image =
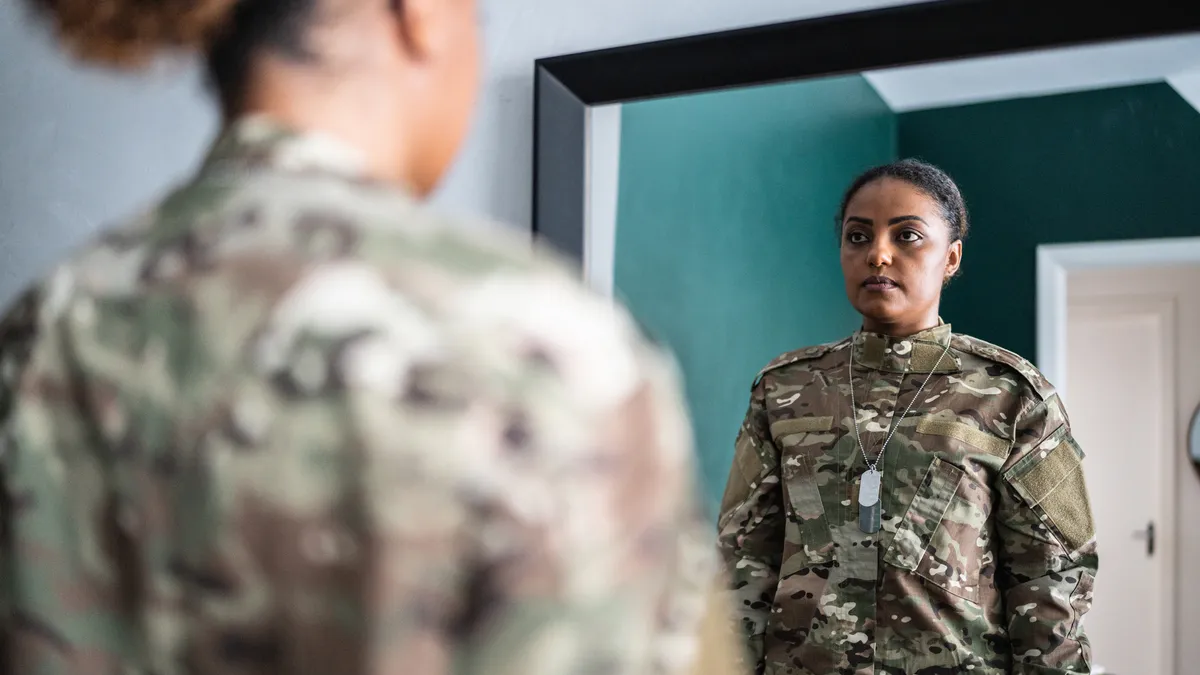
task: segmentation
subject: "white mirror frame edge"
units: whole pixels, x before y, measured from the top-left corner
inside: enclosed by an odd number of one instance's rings
[[[583,271],[587,285],[604,296],[612,298],[614,294],[615,254],[618,207],[622,103],[589,107],[586,113],[585,168],[586,173],[585,188]]]

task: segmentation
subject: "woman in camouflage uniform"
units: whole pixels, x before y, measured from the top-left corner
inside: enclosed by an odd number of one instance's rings
[[[77,55],[104,63],[143,64],[162,50],[202,54],[225,116],[221,134],[195,174],[139,217],[113,225],[35,283],[0,328],[0,672],[206,674],[687,673],[694,659],[713,553],[694,499],[689,431],[673,367],[607,302],[582,288],[577,271],[531,246],[518,230],[453,222],[422,203],[445,173],[466,131],[477,83],[478,21],[475,0],[30,0]]]
[[[770,362],[754,382],[719,520],[721,546],[738,600],[753,670],[780,675],[874,674],[1051,675],[1089,672],[1090,648],[1081,626],[1090,601],[1097,561],[1092,517],[1081,466],[1083,454],[1074,440],[1060,400],[1043,376],[1022,357],[953,330],[938,317],[941,290],[960,267],[967,216],[962,197],[951,179],[934,166],[907,160],[869,170],[848,188],[839,217],[841,262],[850,303],[862,314],[862,328],[842,341],[787,353]]]

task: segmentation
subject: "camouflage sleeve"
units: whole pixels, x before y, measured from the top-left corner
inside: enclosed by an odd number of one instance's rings
[[[1083,472],[1083,453],[1072,436],[1067,418],[1057,395],[1034,404],[1016,421],[1014,447],[1003,470],[997,517],[1000,544],[997,583],[1004,593],[1015,675],[1060,675],[1090,672],[1091,649],[1083,628],[1083,619],[1091,604],[1093,584],[1098,565],[1093,518]]]
[[[719,522],[719,546],[733,590],[737,613],[745,632],[748,646],[748,671],[761,673],[763,669],[763,637],[778,580],[783,546],[784,528],[778,452],[770,437],[764,402],[764,390],[760,382],[753,392],[748,410],[736,440],[734,457],[720,511]]]

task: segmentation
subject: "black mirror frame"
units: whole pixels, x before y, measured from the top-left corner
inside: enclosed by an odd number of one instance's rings
[[[942,0],[869,11],[836,15],[539,59],[535,65],[532,234],[581,265],[584,255],[586,218],[588,110],[593,106],[736,87],[782,82],[949,60],[1194,32],[1200,30],[1200,3],[1177,0],[1145,0],[1105,4],[1091,0]]]

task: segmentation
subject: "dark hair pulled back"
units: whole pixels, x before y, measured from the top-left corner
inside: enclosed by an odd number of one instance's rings
[[[837,217],[837,231],[840,238],[848,204],[863,187],[878,180],[890,178],[906,182],[935,201],[940,208],[942,217],[949,226],[952,242],[965,239],[969,227],[967,209],[959,188],[947,173],[934,165],[915,159],[909,158],[870,168],[855,179],[845,193]]]

